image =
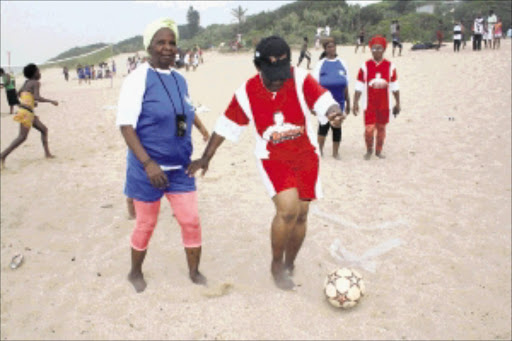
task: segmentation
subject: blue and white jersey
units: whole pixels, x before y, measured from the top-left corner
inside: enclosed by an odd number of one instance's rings
[[[345,63],[340,58],[336,57],[335,59],[322,58],[316,65],[312,72],[312,76],[319,82],[321,86],[327,89],[338,103],[343,111],[344,110],[345,104],[345,89],[348,85],[348,69]]]
[[[195,183],[193,178],[189,178],[184,172],[191,161],[192,150],[191,132],[195,113],[189,97],[187,84],[185,78],[177,71],[173,69],[165,70],[153,69],[148,63],[144,63],[128,75],[123,83],[119,97],[116,126],[132,125],[142,145],[151,158],[160,165],[167,175],[170,185],[168,189],[158,190],[151,185],[142,164],[131,150],[128,150],[127,163],[127,176],[125,188],[125,195],[143,201],[154,201],[160,199],[164,192],[186,192],[195,190]],[[177,136],[176,116],[184,113],[187,126],[184,136]]]

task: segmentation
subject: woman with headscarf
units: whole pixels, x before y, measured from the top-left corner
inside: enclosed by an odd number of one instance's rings
[[[191,130],[193,122],[198,120],[188,94],[188,88],[185,78],[173,68],[177,49],[178,31],[176,23],[170,19],[164,18],[150,23],[145,30],[143,39],[145,47],[150,56],[149,62],[143,63],[126,77],[120,93],[116,123],[119,127],[128,147],[125,194],[133,200],[136,213],[136,224],[131,236],[131,269],[128,278],[137,292],[144,291],[146,284],[142,271],[142,266],[151,236],[157,223],[161,198],[165,195],[181,228],[182,238],[189,270],[189,277],[195,284],[206,284],[206,279],[198,270],[201,254],[201,228],[199,218],[195,179],[185,174],[192,152]]]
[[[325,55],[315,66],[312,75],[319,83],[323,87],[329,91],[340,106],[341,110],[345,110],[347,116],[350,112],[350,100],[348,86],[348,68],[343,60],[338,57],[336,51],[336,44],[333,38],[328,38],[323,44]],[[321,155],[323,155],[323,149],[328,131],[332,127],[333,135],[333,157],[340,160],[339,149],[342,137],[342,130],[341,125],[333,125],[329,122],[319,125],[318,130],[318,142]]]
[[[377,35],[370,40],[369,45],[373,58],[365,62],[360,69],[356,81],[353,108],[354,115],[357,115],[359,111],[359,97],[363,97],[362,101],[364,113],[365,133],[365,139],[367,151],[364,158],[369,161],[373,152],[374,138],[376,130],[377,140],[375,148],[375,155],[379,158],[385,158],[382,152],[384,142],[386,134],[386,125],[391,117],[390,112],[396,117],[400,111],[400,101],[398,80],[396,68],[391,62],[383,58],[387,43],[384,37]],[[391,93],[395,99],[395,107],[391,106]]]

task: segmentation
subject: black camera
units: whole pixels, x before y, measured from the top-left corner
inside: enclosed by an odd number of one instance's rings
[[[184,114],[177,114],[176,117],[176,122],[177,136],[181,137],[185,136],[187,129],[186,115]]]

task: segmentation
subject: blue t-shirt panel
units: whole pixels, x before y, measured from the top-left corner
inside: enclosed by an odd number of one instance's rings
[[[338,103],[343,111],[345,104],[345,89],[348,85],[347,72],[340,60],[336,59],[337,60],[331,61],[325,60],[322,65],[320,71],[319,83],[325,88],[329,90],[334,98]]]
[[[137,122],[136,132],[142,144],[152,159],[161,165],[172,166],[187,166],[190,162],[190,158],[193,151],[191,137],[191,132],[194,119],[194,109],[189,100],[187,85],[184,78],[176,72],[169,74],[161,73],[157,74],[153,69],[148,69],[146,80],[146,88],[143,99],[141,112]],[[177,136],[176,116],[183,113],[186,117],[187,129],[184,136]]]
[[[142,164],[130,149],[128,151],[125,189],[124,191],[127,196],[141,201],[155,201],[160,199],[165,192],[188,192],[196,190],[194,178],[184,173],[191,161],[192,149],[191,133],[195,112],[193,107],[188,97],[188,88],[184,77],[177,72],[173,71],[169,74],[159,72],[158,76],[155,70],[148,68],[146,78],[146,83],[142,101],[141,110],[135,130],[143,147],[152,159],[161,166],[181,166],[181,168],[164,172],[168,178],[169,186],[164,189],[158,189],[152,186]],[[184,136],[177,136],[176,115],[184,114],[187,127]]]

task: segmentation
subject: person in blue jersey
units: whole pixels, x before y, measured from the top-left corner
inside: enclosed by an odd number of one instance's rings
[[[181,74],[173,68],[177,50],[178,30],[175,22],[167,18],[162,18],[150,23],[145,30],[143,39],[145,47],[150,57],[149,61],[140,65],[127,76],[123,83],[119,97],[116,124],[120,129],[128,148],[126,178],[124,191],[126,196],[133,199],[136,214],[135,227],[131,236],[131,270],[127,277],[137,292],[142,292],[147,285],[142,272],[142,266],[150,240],[157,223],[161,199],[164,195],[169,201],[175,217],[181,228],[182,238],[189,270],[189,276],[193,283],[206,285],[206,278],[198,271],[201,254],[201,233],[195,179],[184,173],[191,161],[192,148],[191,133],[192,125],[196,119],[193,107],[189,98],[187,82]]]
[[[333,97],[338,103],[342,111],[344,110],[346,117],[350,112],[350,99],[348,85],[348,69],[344,61],[337,56],[336,49],[336,42],[331,38],[323,42],[324,52],[323,57],[316,65],[311,75],[319,82],[321,86],[329,90]],[[342,133],[341,122],[338,124],[328,122],[328,123],[319,125],[318,132],[318,142],[321,154],[323,157],[323,149],[329,129],[332,128],[333,144],[333,150],[332,154],[335,159],[340,159],[339,149],[342,137]]]

